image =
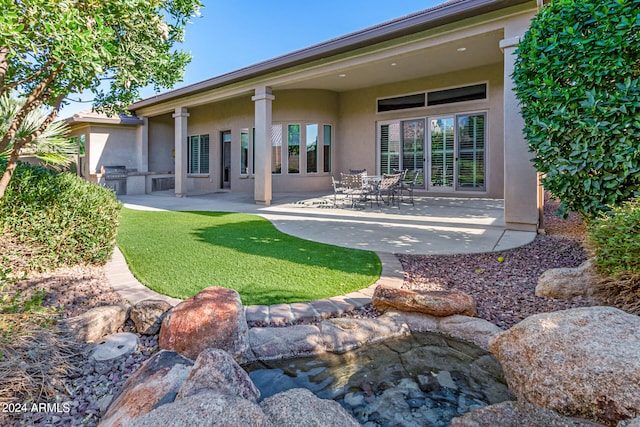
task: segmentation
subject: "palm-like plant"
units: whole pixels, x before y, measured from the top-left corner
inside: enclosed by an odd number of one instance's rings
[[[51,124],[37,137],[32,141],[19,149],[19,155],[32,155],[42,162],[55,169],[62,169],[70,165],[78,151],[78,147],[66,136],[69,130],[66,122],[58,121]],[[0,158],[8,160],[15,147],[13,142],[18,141],[36,132],[48,116],[48,111],[44,108],[38,108],[29,112],[19,128],[15,136],[4,151],[0,153]],[[0,97],[0,135],[6,134],[10,124],[15,116],[27,100],[20,97],[14,97],[6,93]]]

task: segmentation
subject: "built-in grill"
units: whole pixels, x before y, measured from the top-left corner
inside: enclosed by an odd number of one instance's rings
[[[104,179],[104,183],[105,187],[111,188],[117,195],[126,195],[127,191],[127,170],[125,166],[102,166],[101,173]]]

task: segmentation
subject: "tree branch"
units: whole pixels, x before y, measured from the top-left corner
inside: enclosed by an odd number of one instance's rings
[[[9,64],[8,61],[8,55],[9,51],[8,47],[0,47],[0,96],[2,96],[6,90],[4,87],[4,83]]]
[[[34,79],[40,75],[44,74],[54,62],[51,58],[42,65],[42,67],[33,74],[26,78],[20,81],[7,84],[7,85],[3,86],[3,81],[0,81],[0,90],[1,90],[0,94],[24,84]],[[0,73],[2,72],[1,61],[1,53],[0,56]]]
[[[52,72],[48,77],[38,84],[34,90],[30,93],[21,109],[18,112],[12,121],[7,131],[0,142],[0,152],[4,151],[9,145],[29,112],[43,104],[49,97],[44,93],[48,87],[55,79],[64,67],[64,64],[60,64],[57,69]],[[53,110],[57,112],[59,106]]]
[[[14,142],[13,151],[17,146],[18,150],[29,144],[39,137],[46,129],[56,118],[58,114],[60,107],[65,95],[59,95],[52,110],[47,117],[42,123],[37,130],[29,135]]]

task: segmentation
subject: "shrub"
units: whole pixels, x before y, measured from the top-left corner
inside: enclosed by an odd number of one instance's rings
[[[71,174],[54,172],[41,167],[21,163],[16,170],[5,195],[0,201],[0,230],[4,230],[20,241],[41,248],[31,267],[44,269],[81,263],[102,264],[111,256],[116,237],[120,208],[120,204],[111,190],[97,186]],[[0,171],[4,169],[4,165],[0,165]]]
[[[537,170],[543,173],[542,183],[553,195],[561,200],[564,212],[571,209],[589,217],[640,194],[640,72],[640,35],[639,0],[554,0],[541,10],[520,42],[513,76],[525,123],[524,131],[531,150],[535,155],[533,161]]]
[[[607,275],[613,275],[621,273],[631,273],[640,275],[640,197],[626,202],[619,207],[615,207],[592,220],[589,225],[588,238],[588,243],[593,249],[595,253],[595,265],[598,272]]]

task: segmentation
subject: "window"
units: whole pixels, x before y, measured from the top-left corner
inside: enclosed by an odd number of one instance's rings
[[[403,96],[390,98],[378,99],[377,110],[378,112],[382,112],[406,109],[424,107],[425,105],[425,93],[421,93],[417,94]]]
[[[300,125],[297,124],[293,125],[288,125],[288,173],[296,174],[300,172]]]
[[[248,129],[241,129],[240,148],[241,151],[240,156],[240,161],[241,163],[240,168],[241,174],[245,175],[249,174],[249,133]]]
[[[458,180],[457,184],[458,188],[466,190],[485,190],[485,120],[486,116],[483,114],[474,114],[472,115],[462,115],[457,117],[458,131]]]
[[[400,168],[400,122],[395,122],[393,123],[380,125],[380,173],[385,174],[389,174]]]
[[[484,83],[475,85],[443,90],[427,92],[427,102],[429,106],[440,105],[475,100],[483,100],[487,98],[487,85]]]
[[[209,174],[209,135],[197,135],[188,137],[188,174]]]
[[[306,158],[307,162],[306,169],[307,173],[318,173],[318,157],[319,153],[318,148],[318,124],[306,124]]]
[[[323,125],[323,161],[324,165],[323,172],[331,172],[331,166],[332,144],[332,125]]]
[[[283,140],[282,127],[281,125],[272,125],[272,174],[280,174],[282,170],[282,144]]]

